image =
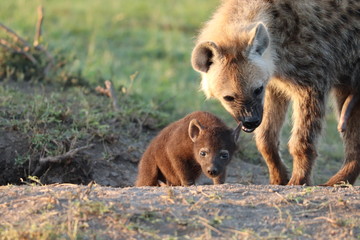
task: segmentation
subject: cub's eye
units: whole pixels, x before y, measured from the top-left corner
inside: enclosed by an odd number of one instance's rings
[[[229,151],[227,150],[221,150],[219,156],[221,160],[225,160],[229,159],[230,155],[229,156]]]
[[[260,95],[263,91],[263,86],[260,87],[254,90],[254,95],[256,96]]]
[[[229,153],[225,152],[221,153],[220,154],[220,159],[225,160],[229,158]]]
[[[201,157],[205,157],[207,154],[207,152],[205,151],[200,151],[200,153],[199,153]]]
[[[223,99],[228,102],[232,102],[236,99],[234,97],[230,96],[224,96]]]

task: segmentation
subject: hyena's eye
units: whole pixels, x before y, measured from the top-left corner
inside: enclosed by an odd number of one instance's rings
[[[260,87],[255,89],[254,91],[254,95],[256,96],[260,95],[263,91],[263,86]]]
[[[236,99],[234,97],[230,96],[224,96],[223,99],[228,102],[232,102]]]
[[[205,157],[207,154],[207,152],[205,151],[200,151],[200,153],[199,153],[201,157]]]

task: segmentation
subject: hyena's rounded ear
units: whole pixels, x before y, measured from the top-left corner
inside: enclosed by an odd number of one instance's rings
[[[193,67],[196,71],[206,73],[209,69],[213,62],[215,57],[219,55],[219,51],[218,47],[215,43],[211,41],[206,41],[208,42],[203,42],[198,44],[193,50],[192,53],[191,62]]]
[[[241,121],[235,129],[234,129],[232,134],[234,142],[237,143],[237,142],[239,138],[240,133],[242,128],[242,124]]]
[[[267,29],[264,24],[260,22],[250,31],[250,40],[248,44],[249,44],[247,49],[248,55],[257,55],[262,56],[262,55],[268,47],[269,45],[270,40],[269,35]]]
[[[192,120],[191,120],[189,125],[188,132],[190,138],[194,143],[198,137],[203,129],[203,128],[199,122],[197,121],[199,120],[194,119]]]

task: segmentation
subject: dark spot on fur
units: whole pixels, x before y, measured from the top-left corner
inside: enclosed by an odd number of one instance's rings
[[[274,9],[272,12],[271,12],[274,18],[278,18],[280,14],[279,13],[278,11]]]
[[[346,9],[348,14],[351,15],[355,15],[355,13],[356,11],[350,7],[349,7]]]
[[[289,25],[287,21],[284,21],[283,24],[282,28],[285,30],[287,30],[289,27]]]
[[[330,33],[326,30],[323,30],[318,33],[323,37],[321,38],[328,39],[330,37]]]
[[[354,35],[355,37],[356,35],[357,34],[351,31],[349,31],[346,38],[345,44],[348,46],[352,46],[355,41]]]
[[[290,13],[293,12],[293,11],[289,3],[285,3],[280,5],[283,10]]]
[[[281,11],[286,12],[284,15],[291,15],[291,17],[282,18],[281,21],[277,25],[279,29],[283,29],[288,37],[290,42],[294,42],[296,43],[300,41],[299,37],[300,29],[300,19],[298,14],[295,11],[294,12],[290,3],[286,2],[287,3],[280,4],[280,9],[277,10],[273,9],[272,13],[274,17],[279,17],[279,13],[281,13]]]
[[[322,77],[322,75],[318,73],[317,73],[315,77],[317,78],[315,79],[321,79]]]
[[[314,32],[318,32],[319,29],[318,28],[316,25],[312,25],[311,28]]]
[[[360,9],[354,9],[350,7],[347,8],[347,13],[351,16],[360,17]]]
[[[344,14],[342,14],[341,17],[342,22],[344,23],[348,23],[349,22],[349,18]]]
[[[333,12],[329,11],[325,13],[326,18],[331,19],[333,16]]]
[[[347,75],[342,75],[344,74],[340,75],[339,78],[338,76],[339,82],[347,84],[351,84],[350,83],[351,78]]]
[[[341,24],[337,22],[336,24],[335,22],[332,28],[333,32],[338,33],[342,32],[341,31]]]
[[[319,6],[315,6],[314,9],[316,12],[320,12],[321,10]]]
[[[306,33],[302,33],[300,36],[301,40],[305,41],[306,42],[310,42],[314,41],[314,37],[313,34],[312,34],[308,32],[304,32]]]
[[[338,8],[338,5],[336,0],[332,0],[334,1],[330,1],[330,6],[336,9]]]
[[[301,62],[301,61],[300,59],[297,63],[297,65],[296,65],[298,70],[301,71],[308,72],[310,68],[311,69],[313,65],[312,63]]]
[[[321,12],[316,12],[315,14],[316,16],[319,20],[323,18],[323,13]]]

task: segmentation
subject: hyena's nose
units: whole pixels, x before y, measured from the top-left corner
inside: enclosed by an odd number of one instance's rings
[[[253,117],[249,118],[245,118],[245,119],[243,123],[243,128],[245,128],[249,130],[253,130],[259,126],[261,122],[261,119],[257,117]]]
[[[210,176],[217,176],[219,171],[218,170],[217,168],[213,167],[209,167],[207,171]]]
[[[259,126],[260,122],[259,120],[255,121],[249,122],[244,122],[243,124],[246,128],[250,128],[251,129],[255,128]]]

